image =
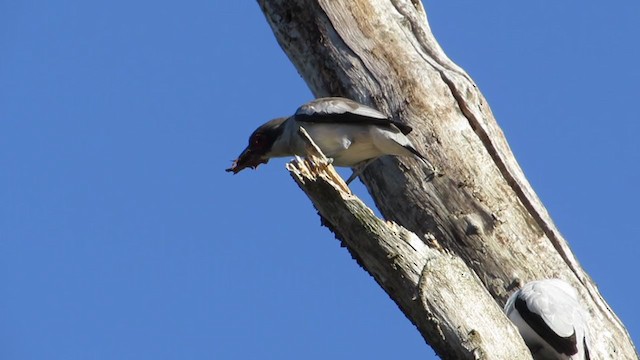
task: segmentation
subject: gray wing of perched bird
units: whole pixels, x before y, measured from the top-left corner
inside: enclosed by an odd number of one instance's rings
[[[294,115],[297,121],[305,122],[330,123],[357,123],[373,125],[385,127],[395,126],[405,135],[409,134],[413,129],[409,126],[390,119],[385,115],[379,111],[370,107],[361,104],[349,99],[337,97],[328,97],[326,98],[320,98],[309,102],[299,107]]]
[[[584,311],[579,303],[576,291],[567,283],[558,279],[546,279],[525,284],[521,289],[512,294],[505,306],[505,312],[518,328],[525,341],[531,350],[535,359],[567,359],[584,360],[589,359],[587,329]]]
[[[377,110],[349,99],[334,97],[315,99],[299,107],[292,117],[299,126],[303,126],[326,155],[334,159],[334,165],[341,166],[354,166],[366,160],[372,160],[384,155],[411,156],[416,156],[429,166],[432,171],[433,167],[428,161],[415,147],[411,141],[405,136],[413,130],[410,126],[392,120]]]

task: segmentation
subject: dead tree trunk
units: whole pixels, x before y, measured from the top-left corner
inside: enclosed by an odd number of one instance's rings
[[[441,357],[448,359],[476,358],[499,359],[531,358],[499,309],[512,289],[525,282],[543,278],[558,277],[567,280],[577,288],[590,314],[593,359],[638,359],[637,354],[626,330],[601,296],[593,282],[580,266],[521,171],[483,96],[468,75],[446,56],[431,33],[420,0],[257,0],[280,44],[316,96],[344,96],[375,107],[395,119],[413,126],[412,140],[438,168],[442,175],[429,182],[412,159],[381,158],[364,172],[364,182],[385,218],[403,226],[403,228],[376,220],[358,200],[330,185],[333,181],[306,170],[304,162],[289,165],[295,178],[317,207],[327,226],[343,240],[352,253],[396,302]]]

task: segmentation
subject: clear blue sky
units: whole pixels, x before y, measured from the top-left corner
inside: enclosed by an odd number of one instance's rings
[[[285,159],[233,176],[223,171],[245,146],[249,133],[265,120],[290,113],[313,96],[278,46],[255,1],[20,1],[2,1],[0,8],[0,359],[345,359],[432,358],[434,354],[385,293],[359,268],[326,228],[320,227],[317,213],[284,170]],[[432,29],[450,57],[469,72],[486,96],[526,174],[579,259],[636,340],[640,340],[637,283],[640,231],[639,208],[640,120],[638,113],[640,2],[630,0],[615,2],[575,1],[517,4],[510,2],[426,1]]]

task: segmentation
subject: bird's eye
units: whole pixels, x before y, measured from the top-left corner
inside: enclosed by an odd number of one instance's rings
[[[253,141],[253,145],[260,145],[263,141],[263,136],[260,134],[258,134],[254,136]]]

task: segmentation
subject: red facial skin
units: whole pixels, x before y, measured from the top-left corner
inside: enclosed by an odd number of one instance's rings
[[[261,164],[266,164],[269,159],[263,157],[263,156],[267,150],[267,138],[260,132],[255,132],[251,137],[249,141],[249,145],[233,163],[231,167],[224,171],[237,173],[248,167],[255,169]]]

